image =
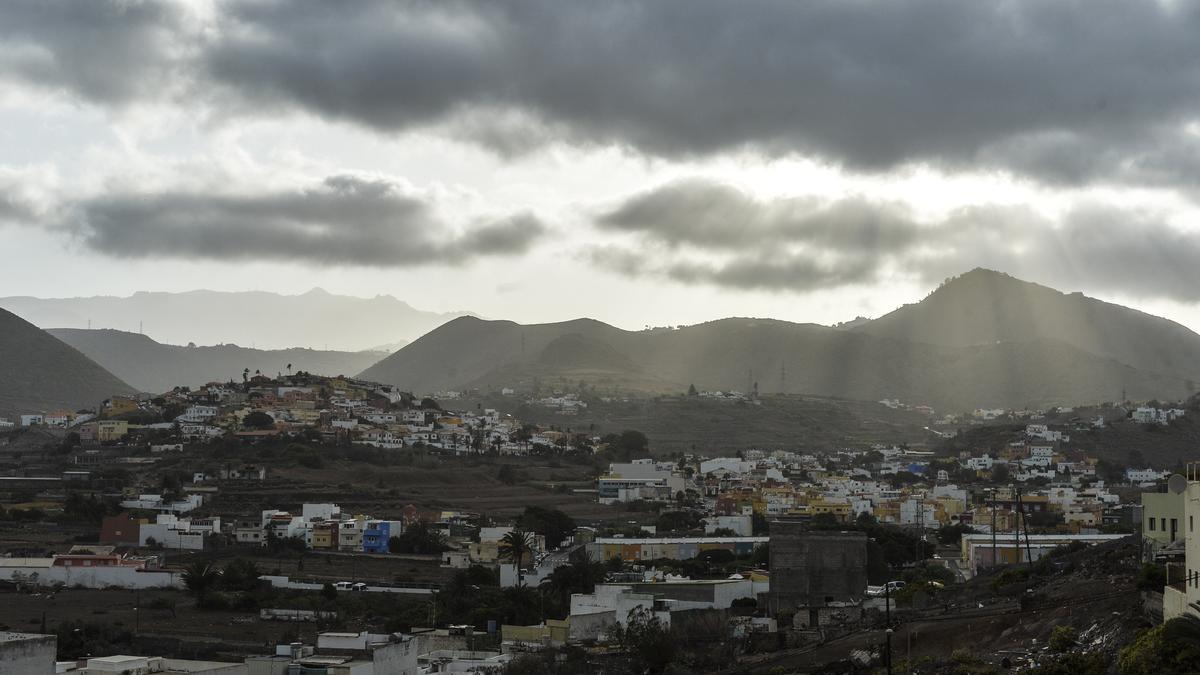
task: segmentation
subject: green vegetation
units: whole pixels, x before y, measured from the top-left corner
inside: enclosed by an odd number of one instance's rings
[[[601,454],[605,460],[615,462],[625,462],[649,456],[649,442],[647,437],[643,432],[634,430],[626,430],[618,434],[609,434],[603,437],[601,442],[605,447]]]
[[[1159,593],[1163,593],[1163,588],[1166,584],[1166,572],[1162,565],[1151,563],[1144,563],[1139,571],[1137,579],[1137,588],[1140,590],[1147,590]]]
[[[1119,653],[1117,660],[1118,671],[1123,675],[1157,675],[1161,673],[1174,673],[1193,672],[1200,661],[1200,620],[1190,616],[1184,616],[1166,622],[1145,631]]]
[[[553,549],[559,547],[564,540],[573,533],[576,528],[576,522],[569,516],[560,510],[533,506],[528,506],[517,522],[524,529],[541,535],[545,537],[546,546]]]
[[[498,551],[502,560],[507,560],[517,567],[517,585],[521,588],[523,580],[521,571],[525,558],[529,556],[534,548],[535,543],[533,533],[524,530],[518,526],[506,533],[501,539],[498,546]]]
[[[107,623],[99,623],[79,621],[63,621],[55,630],[57,641],[57,658],[61,660],[74,660],[84,656],[132,653],[133,635],[129,630]]]
[[[1063,625],[1053,627],[1048,642],[1048,646],[1052,651],[1060,653],[1069,651],[1077,645],[1078,635],[1078,631],[1072,627]]]
[[[256,410],[244,416],[241,423],[243,427],[254,429],[267,429],[274,428],[275,422],[274,418],[270,415],[261,411]]]
[[[641,606],[630,611],[628,619],[624,627],[619,624],[614,627],[611,634],[614,641],[624,653],[626,660],[625,671],[637,673],[660,673],[666,671],[675,658],[677,645],[668,628],[662,625],[658,618],[650,611]]]
[[[409,553],[420,554],[439,553],[448,549],[442,534],[436,529],[423,522],[417,522],[408,526],[400,536],[394,536],[389,539],[389,552],[394,553]]]

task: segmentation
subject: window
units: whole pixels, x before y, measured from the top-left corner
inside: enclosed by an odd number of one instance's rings
[[[1155,531],[1155,518],[1151,517],[1148,522],[1150,531]]]
[[[1194,520],[1194,516],[1189,515],[1189,532],[1193,531]]]

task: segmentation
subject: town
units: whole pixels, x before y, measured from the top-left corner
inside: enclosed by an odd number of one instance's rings
[[[443,392],[421,396],[363,380],[298,372],[269,376],[245,370],[241,380],[105,400],[91,410],[34,411],[0,422],[4,547],[0,578],[38,619],[7,630],[53,629],[58,647],[37,642],[39,659],[76,644],[81,630],[92,653],[109,646],[115,654],[84,659],[60,672],[98,673],[133,658],[150,672],[210,672],[200,665],[177,665],[178,647],[166,657],[123,655],[142,642],[140,631],[179,642],[208,616],[238,627],[213,639],[203,653],[212,672],[258,672],[256,663],[330,668],[329,672],[500,672],[541,662],[612,665],[629,658],[648,660],[639,667],[715,668],[728,657],[755,669],[806,663],[828,668],[816,655],[835,640],[863,639],[852,657],[860,668],[898,660],[879,632],[913,621],[1011,610],[1007,595],[967,604],[960,596],[979,577],[994,591],[1029,581],[1028,572],[1071,552],[1128,545],[1139,574],[1162,577],[1131,592],[1154,595],[1158,622],[1179,615],[1200,596],[1183,525],[1194,520],[1184,495],[1200,484],[1190,467],[1115,462],[1074,448],[1071,438],[1123,427],[1153,431],[1195,414],[1191,402],[1033,411],[981,410],[939,417],[927,406],[911,406],[930,419],[929,444],[830,448],[824,452],[746,448],[724,456],[656,455],[646,435],[636,430],[571,430],[571,419],[588,406],[587,395],[560,392],[522,401],[563,419],[562,424],[536,425],[483,406],[456,410],[473,392]],[[133,635],[63,608],[77,599],[133,613]],[[462,476],[464,491],[403,495],[398,488],[419,474]],[[1003,430],[989,447],[952,451],[936,444],[971,431]],[[239,638],[277,639],[280,623],[292,626],[290,639],[265,656]],[[682,397],[759,403],[758,393],[709,395],[691,390]],[[633,641],[674,640],[688,647],[641,653]],[[1005,658],[1035,665],[1045,655],[1026,648]],[[481,467],[489,480],[474,486],[466,476]],[[32,638],[15,638],[3,649],[25,649]],[[877,404],[891,409],[911,407],[893,399]],[[506,387],[498,395],[522,399]]]

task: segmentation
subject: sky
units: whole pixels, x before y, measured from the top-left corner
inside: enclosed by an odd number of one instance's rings
[[[883,313],[924,296],[943,280],[978,266],[1143,309],[1200,330],[1200,2],[1105,0],[831,0],[395,1],[253,0],[174,2],[127,0],[7,0],[0,13],[0,295],[63,297],[206,289],[302,293],[313,287],[360,297],[391,294],[419,308],[536,322],[591,316],[629,329],[745,315],[830,323]]]

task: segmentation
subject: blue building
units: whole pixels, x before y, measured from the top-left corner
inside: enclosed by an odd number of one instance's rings
[[[391,537],[398,536],[403,533],[403,523],[399,521],[369,521],[363,532],[363,551],[369,553],[389,553],[389,541]]]

